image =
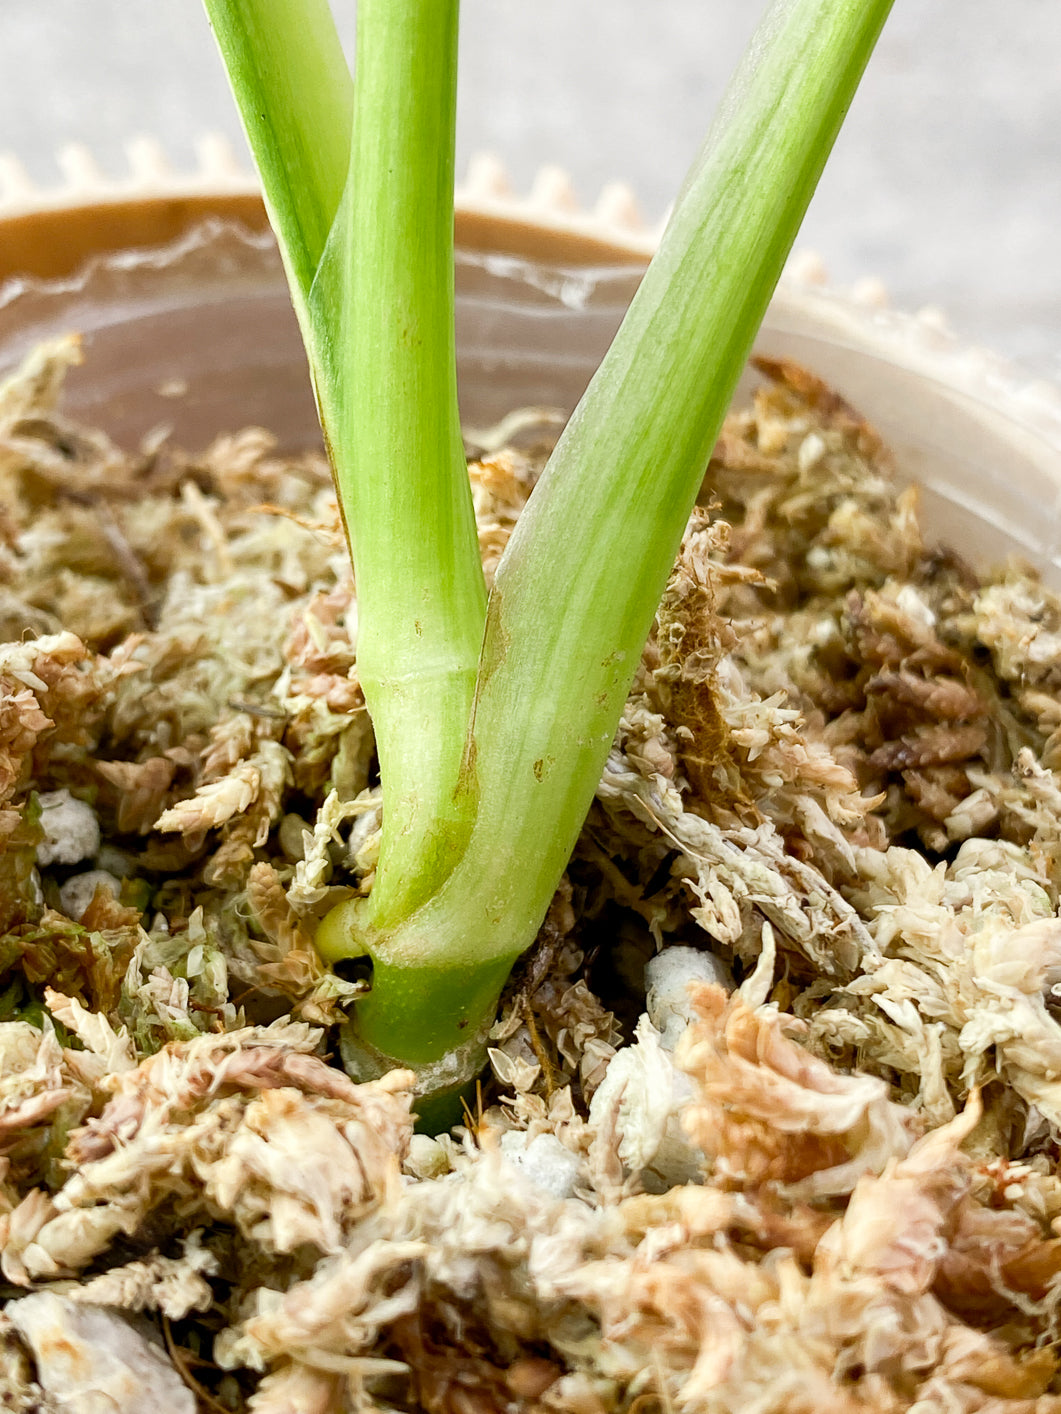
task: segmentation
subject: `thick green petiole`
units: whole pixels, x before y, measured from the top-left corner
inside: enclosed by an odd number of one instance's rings
[[[492,927],[499,917],[531,932],[543,914],[589,807],[634,672],[722,421],[788,252],[892,0],[783,0],[772,7],[735,79],[621,328],[564,434],[508,545],[490,602],[473,733],[481,794],[475,831],[458,869],[431,905],[441,918],[453,918],[453,947],[474,925]],[[506,953],[530,941],[500,934],[494,946]],[[434,936],[436,926],[423,915],[411,925]],[[474,888],[474,914],[459,903]]]

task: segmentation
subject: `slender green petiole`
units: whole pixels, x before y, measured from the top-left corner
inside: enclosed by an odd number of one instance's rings
[[[280,245],[297,310],[308,342],[313,336],[305,321],[305,305],[345,186],[349,162],[353,85],[327,0],[203,0],[227,69],[262,183],[269,214]]]
[[[453,194],[458,0],[359,0],[356,75],[352,85],[326,0],[207,0],[208,10],[238,98],[289,274],[354,561],[358,603],[358,672],[375,728],[384,791],[385,829],[376,885],[359,929],[390,928],[424,900],[450,872],[471,829],[476,801],[460,771],[484,625],[486,599],[457,407],[454,337]]]
[[[458,7],[456,0],[359,0],[353,138],[341,253],[343,307],[342,346],[337,356],[338,403],[328,432],[354,560],[358,602],[357,670],[375,728],[384,796],[384,836],[368,921],[374,931],[394,927],[438,887],[456,864],[472,825],[477,802],[460,770],[483,633],[486,598],[457,405],[454,323],[453,199]],[[335,296],[330,282],[324,283],[321,299]]]

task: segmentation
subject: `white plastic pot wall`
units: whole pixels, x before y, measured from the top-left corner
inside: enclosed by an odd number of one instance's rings
[[[250,423],[266,424],[290,447],[319,439],[297,332],[276,253],[257,199],[245,181],[220,173],[214,183],[144,196],[121,190],[35,202],[32,193],[0,215],[0,365],[6,368],[44,336],[76,329],[85,335],[86,362],[69,381],[68,409],[99,422],[126,445],[163,424],[185,445],[199,445],[218,432]],[[921,483],[928,530],[979,564],[1019,552],[1061,584],[1061,411],[1053,389],[1022,384],[985,353],[959,347],[931,319],[912,319],[829,293],[795,277],[782,283],[757,344],[757,352],[797,361],[823,378],[880,430],[896,455],[900,477]],[[489,170],[463,194],[458,215],[458,342],[463,417],[472,426],[492,422],[517,406],[573,407],[620,320],[653,243],[653,234],[631,224],[623,193],[613,192],[593,217],[571,215],[557,174],[522,206],[501,195]]]

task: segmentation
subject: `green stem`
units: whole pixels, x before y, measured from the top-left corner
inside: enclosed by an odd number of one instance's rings
[[[471,829],[476,800],[461,778],[461,765],[485,618],[485,591],[457,406],[454,332],[453,189],[458,10],[457,0],[359,0],[353,134],[343,257],[343,342],[337,357],[341,400],[329,422],[332,455],[354,560],[358,601],[358,673],[375,728],[384,794],[384,830],[379,868],[368,912],[372,930],[390,927],[417,907],[451,871]]]
[[[418,964],[415,968],[394,967],[381,962],[374,967],[372,992],[357,1004],[357,1034],[363,1041],[389,1055],[400,1054],[405,1063],[415,1066],[428,1065],[464,1047],[476,1052],[478,1063],[471,1072],[472,1076],[481,1068],[486,1015],[492,1020],[498,998],[511,966],[510,960],[504,959],[491,966],[471,964],[437,968]]]
[[[435,1133],[459,1121],[462,1101],[470,1101],[471,1086],[486,1064],[487,1032],[496,1014],[499,997],[515,957],[506,957],[484,964],[479,960],[444,960],[436,967],[422,955],[388,962],[379,956],[374,960],[372,990],[357,1003],[355,1020],[341,1031],[342,1060],[349,1073],[362,1081],[374,1078],[392,1067],[396,1060],[418,1071],[416,1108],[421,1126]],[[361,931],[357,901],[335,907],[319,928],[316,942],[326,959],[333,962],[348,954],[350,937]],[[333,940],[338,949],[334,955],[329,950]]]
[[[342,195],[349,163],[353,86],[327,0],[205,0],[206,10],[230,78],[259,173],[270,217],[279,241],[303,330],[309,336],[304,307]]]
[[[384,836],[377,879],[364,924],[371,931],[392,926],[425,899],[453,867],[471,830],[475,790],[462,777],[462,762],[485,616],[485,592],[457,409],[454,340],[453,199],[458,0],[359,0],[356,79],[352,84],[326,0],[205,0],[234,87],[288,271],[355,565],[359,611],[358,671],[375,729],[384,785]]]
[[[421,965],[426,979],[439,969],[478,966],[492,973],[530,945],[565,866],[599,780],[630,682],[729,401],[775,284],[892,0],[781,0],[770,9],[729,92],[620,332],[562,438],[508,546],[491,597],[470,741],[479,796],[475,823],[458,863],[439,888],[397,927],[374,938],[374,1045],[400,1057],[401,1027],[390,1031],[389,980]]]

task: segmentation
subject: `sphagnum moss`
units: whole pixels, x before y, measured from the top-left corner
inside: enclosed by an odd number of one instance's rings
[[[1052,990],[1061,971],[1061,838],[1059,600],[1022,569],[980,578],[952,552],[922,542],[912,492],[897,487],[873,431],[811,379],[783,366],[726,425],[636,678],[586,827],[536,943],[513,978],[490,1038],[492,1071],[457,1138],[412,1135],[410,1072],[358,1086],[322,1057],[362,983],[323,970],[311,941],[315,921],[342,889],[369,889],[378,858],[380,795],[355,672],[356,607],[327,469],[317,457],[276,458],[261,431],[227,437],[193,459],[167,448],[146,464],[63,420],[38,373],[0,395],[0,491],[9,516],[5,610],[41,634],[0,646],[0,857],[4,1018],[0,1022],[0,1260],[9,1295],[29,1282],[57,1292],[60,1332],[80,1350],[83,1302],[158,1315],[183,1378],[233,1410],[494,1408],[628,1414],[649,1400],[708,1414],[817,1405],[860,1414],[938,1403],[971,1414],[1056,1414],[1061,1039]],[[487,556],[496,555],[543,457],[509,449],[470,467]],[[65,791],[93,807],[102,829],[98,856],[69,864],[42,850],[39,795]],[[14,1409],[47,1408],[47,1353],[28,1361],[17,1303],[0,1328],[0,1388]],[[107,510],[143,572],[99,551],[98,506],[55,479],[57,445],[79,448],[73,474],[92,485],[104,465],[118,490]],[[701,982],[688,997],[650,961],[657,950]],[[218,558],[226,563],[228,616],[202,617],[221,591]],[[88,904],[71,882],[103,869]],[[140,1337],[109,1324],[122,1349]]]

